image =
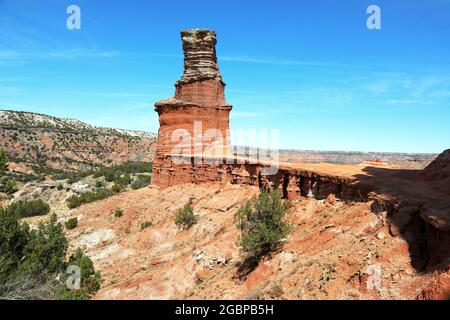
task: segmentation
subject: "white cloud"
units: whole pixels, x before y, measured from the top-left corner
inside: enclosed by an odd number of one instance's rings
[[[155,98],[159,96],[155,94],[144,93],[138,92],[111,92],[91,91],[68,91],[67,94],[80,95],[100,96],[103,97],[111,97],[132,98]]]
[[[298,60],[277,59],[269,58],[254,57],[244,56],[219,56],[219,61],[226,61],[248,63],[262,64],[285,65],[296,65],[319,66],[325,66],[348,67],[354,67],[354,66],[346,64],[330,62],[302,61]]]
[[[423,100],[413,99],[392,99],[387,101],[386,100],[386,104],[393,105],[431,105],[436,104],[435,102]]]
[[[91,49],[81,48],[73,48],[71,49],[59,50],[47,51],[33,52],[11,51],[0,51],[0,60],[20,60],[25,61],[29,60],[54,59],[81,59],[104,58],[113,58],[117,57],[121,55],[121,53],[116,51],[100,51]]]

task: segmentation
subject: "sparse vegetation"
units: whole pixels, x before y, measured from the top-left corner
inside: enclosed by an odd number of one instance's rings
[[[64,284],[59,286],[59,299],[66,300],[87,300],[96,292],[100,289],[100,285],[101,275],[99,271],[95,271],[92,260],[87,256],[78,248],[75,254],[70,257],[68,263],[69,266],[76,266],[80,268],[81,281],[80,285],[80,289],[69,289]]]
[[[143,230],[151,226],[152,226],[152,222],[148,221],[145,221],[141,223],[141,230]]]
[[[143,188],[149,185],[151,181],[151,176],[147,175],[138,175],[133,182],[131,186],[133,190],[137,190],[138,189]]]
[[[254,197],[239,209],[236,215],[238,228],[241,232],[239,243],[244,260],[248,264],[256,264],[260,258],[279,247],[283,238],[287,236],[290,230],[290,224],[285,219],[288,213],[288,204],[282,200],[278,192],[270,192],[262,191],[259,195]]]
[[[114,212],[114,217],[118,218],[122,217],[124,212],[121,208],[117,208]]]
[[[321,277],[319,281],[319,288],[322,289],[327,282],[334,278],[334,273],[336,272],[336,268],[334,264],[330,264],[328,263],[323,267],[323,271]]]
[[[76,298],[83,299],[89,299],[99,288],[100,274],[93,269],[92,261],[78,249],[75,257],[66,262],[66,254],[68,246],[68,242],[64,234],[61,224],[57,222],[56,215],[52,215],[48,221],[39,225],[37,229],[32,229],[26,224],[20,222],[20,217],[11,207],[0,208],[0,299],[72,299]],[[81,269],[81,285],[79,290],[68,291],[65,287],[65,278],[58,280],[58,275],[64,274],[69,264],[77,264]]]
[[[42,165],[32,167],[37,176],[30,176],[29,179],[34,180],[41,179],[46,176],[52,176],[52,180],[68,180],[68,184],[73,184],[88,176],[92,175],[96,178],[104,177],[106,182],[114,182],[121,185],[126,186],[130,185],[132,182],[131,174],[150,173],[152,169],[152,163],[146,162],[126,162],[126,163],[109,167],[102,167],[96,170],[92,169],[81,171],[67,171],[53,168]],[[97,179],[96,184],[97,188],[103,187],[103,182]],[[24,159],[18,159],[18,162],[24,162]],[[144,178],[139,178],[140,174],[134,181]],[[70,162],[70,159],[65,159],[66,162]]]
[[[130,173],[133,173],[137,171],[151,169],[151,163],[125,163],[125,164],[108,168],[103,168],[97,172],[91,174],[98,178],[104,176],[106,181],[114,181],[114,183],[111,187],[110,190],[102,189],[92,192],[84,193],[80,195],[74,195],[67,199],[68,208],[75,208],[85,204],[104,199],[108,197],[121,192],[125,190],[127,185],[131,184],[131,178]],[[144,179],[137,177],[139,186],[144,184]],[[103,183],[97,179],[96,186],[103,187]],[[85,173],[79,175],[73,176],[78,178],[85,175]]]
[[[7,172],[8,173],[9,160],[6,154],[3,149],[0,149],[0,176],[1,180],[0,187],[0,191],[4,192],[9,195],[10,195],[18,191],[17,184],[15,180],[8,178]]]
[[[67,199],[67,203],[68,207],[72,209],[80,206],[84,204],[104,199],[112,195],[113,194],[109,191],[104,189],[101,189],[94,192],[82,193],[84,194],[78,195],[74,195],[70,197]]]
[[[198,216],[194,213],[192,205],[189,203],[182,208],[178,209],[175,218],[175,223],[184,227],[185,228],[189,228],[196,224],[198,220]]]
[[[271,289],[270,292],[271,297],[274,299],[281,297],[284,293],[283,289],[282,288],[279,284],[274,284]]]
[[[74,218],[71,218],[65,222],[65,227],[67,230],[71,230],[77,227],[78,223],[78,219],[76,217],[72,217]]]
[[[11,179],[8,179],[4,185],[4,188],[3,188],[6,194],[11,195],[18,191],[17,182]]]
[[[14,212],[18,217],[22,218],[29,217],[47,215],[50,211],[50,207],[47,203],[40,199],[36,200],[28,200],[30,201],[21,200],[13,203],[5,209]]]
[[[116,194],[122,192],[124,190],[124,186],[120,183],[116,182],[116,184],[115,182],[111,188],[111,192],[112,194]]]
[[[130,174],[146,173],[150,173],[152,169],[152,163],[146,162],[127,162],[122,164],[109,167],[103,167],[93,173],[94,177],[98,178],[103,176],[107,182],[118,182],[124,185],[128,185],[131,183],[131,179]]]
[[[8,164],[9,160],[6,154],[3,149],[0,149],[0,175],[6,174],[5,173],[7,170],[8,172]]]

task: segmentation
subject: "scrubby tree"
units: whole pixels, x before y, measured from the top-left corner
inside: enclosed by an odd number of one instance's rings
[[[198,215],[196,215],[191,204],[189,203],[182,208],[178,209],[175,218],[175,223],[182,226],[187,229],[193,226],[198,220]]]
[[[89,299],[100,287],[100,273],[95,271],[91,260],[79,250],[67,262],[66,258],[68,243],[61,224],[57,222],[56,215],[52,215],[48,221],[39,225],[37,229],[31,229],[27,224],[20,221],[20,215],[10,207],[4,208],[0,207],[0,299]],[[81,284],[79,289],[67,289],[65,280],[67,280],[66,269],[68,265],[75,265],[80,268]]]
[[[5,173],[8,169],[8,164],[9,160],[6,154],[3,149],[0,149],[0,175],[6,174]]]
[[[245,264],[250,265],[256,264],[260,258],[279,247],[282,239],[288,235],[291,227],[289,222],[285,219],[288,213],[288,204],[282,200],[278,192],[270,192],[262,191],[259,196],[255,196],[240,208],[236,214],[237,226],[241,233],[239,241],[239,245],[244,258]]]
[[[69,266],[75,266],[79,268],[80,272],[80,289],[68,289],[65,283],[60,285],[59,292],[59,298],[65,300],[85,300],[89,299],[92,295],[100,289],[100,284],[101,276],[100,272],[96,271],[95,270],[92,260],[87,256],[78,248],[75,254],[70,257],[68,263]],[[63,279],[67,281],[67,278]]]
[[[65,222],[65,226],[67,230],[71,230],[77,227],[78,223],[78,221],[77,217],[72,217],[74,218],[71,218]]]
[[[40,199],[35,200],[22,200],[13,202],[8,208],[8,209],[13,211],[21,218],[46,215],[50,211],[50,207],[47,203]]]

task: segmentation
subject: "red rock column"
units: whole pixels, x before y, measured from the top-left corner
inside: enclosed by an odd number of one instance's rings
[[[224,93],[225,84],[222,80],[218,67],[215,47],[216,43],[216,34],[213,30],[196,29],[181,31],[184,54],[184,72],[181,78],[175,85],[176,89],[174,97],[155,103],[155,110],[159,115],[160,128],[158,134],[157,146],[153,170],[152,184],[162,188],[176,184],[190,182],[185,178],[179,180],[177,176],[187,177],[190,175],[179,175],[177,171],[181,170],[177,158],[173,157],[174,152],[192,156],[212,155],[222,157],[228,153],[229,137],[229,116],[232,106],[226,103]]]

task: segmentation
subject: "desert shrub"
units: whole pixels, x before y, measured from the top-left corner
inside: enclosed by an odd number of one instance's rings
[[[67,248],[67,241],[63,232],[61,225],[56,222],[56,217],[54,214],[48,222],[39,225],[38,230],[31,230],[27,224],[23,224],[19,222],[20,216],[15,211],[8,208],[4,208],[0,210],[0,253],[0,296],[3,296],[8,289],[11,289],[11,285],[23,281],[29,275],[41,275],[46,277],[50,274],[54,274],[61,271],[64,263],[65,255]]]
[[[133,182],[131,186],[133,190],[136,190],[145,187],[149,185],[151,181],[151,176],[147,175],[138,175]]]
[[[26,248],[30,234],[30,229],[27,225],[19,223],[20,216],[15,211],[8,207],[6,208],[0,207],[0,284],[0,294],[2,291],[1,285],[3,285],[9,281],[15,279],[18,272],[18,267],[20,263],[20,259],[24,256],[25,246]]]
[[[123,216],[124,211],[120,208],[117,208],[114,212],[114,217],[118,218]]]
[[[131,180],[130,178],[130,174],[145,173],[150,173],[152,169],[152,163],[146,162],[127,162],[122,164],[109,167],[103,167],[98,170],[94,172],[94,177],[98,178],[102,176],[106,178],[104,179],[109,182],[117,181],[122,183],[122,184],[126,185],[130,184]],[[122,182],[121,179],[125,179]]]
[[[270,292],[271,297],[274,299],[278,298],[284,294],[284,292],[282,288],[279,284],[274,284],[271,289]]]
[[[68,243],[61,224],[57,222],[56,215],[52,215],[48,221],[39,225],[37,229],[30,229],[28,225],[20,222],[20,216],[10,208],[0,208],[0,299],[48,299],[67,298],[67,290],[64,291],[65,279],[59,280],[59,275],[64,274],[68,264],[66,257]],[[81,269],[81,286],[77,298],[88,299],[95,291],[99,289],[100,275],[93,270],[92,261],[78,250],[74,258],[69,259],[69,264],[77,264]],[[77,293],[69,292],[73,295]]]
[[[8,162],[9,160],[6,154],[3,149],[0,149],[0,175],[3,175],[7,170],[8,172]]]
[[[143,230],[153,225],[152,222],[148,221],[143,221],[145,222],[141,223],[141,230]]]
[[[329,281],[334,278],[334,273],[336,272],[336,268],[335,264],[326,263],[323,267],[322,275],[321,276],[319,282],[319,288],[322,289],[328,281]]]
[[[66,200],[67,204],[70,209],[76,208],[84,204],[104,199],[112,195],[111,191],[106,190],[102,189],[94,192],[90,192],[81,194],[79,195],[74,195],[70,197]]]
[[[80,181],[81,179],[81,177],[74,175],[72,176],[70,176],[67,181],[68,184],[72,184],[71,185],[76,183]]]
[[[182,208],[178,209],[175,218],[175,223],[182,226],[186,228],[189,228],[193,226],[198,220],[198,216],[194,213],[192,205],[189,203]]]
[[[61,224],[57,222],[57,218],[54,213],[47,222],[40,224],[36,230],[31,230],[29,236],[27,244],[23,253],[25,258],[21,261],[19,270],[23,273],[42,272],[55,273],[59,272],[64,265],[66,251],[68,246],[68,242],[66,238]]]
[[[45,167],[43,168],[39,168],[37,172],[41,174],[48,175],[52,175],[53,180],[69,180],[67,181],[69,184],[73,184],[88,176],[92,174],[93,172],[92,170],[80,171],[66,171],[59,169]]]
[[[70,257],[68,263],[69,266],[76,266],[80,268],[80,289],[68,289],[66,285],[61,284],[59,288],[59,299],[66,300],[85,300],[89,299],[92,295],[100,289],[100,284],[101,276],[100,272],[96,272],[94,268],[92,260],[87,256],[78,248],[75,254]]]
[[[8,179],[5,184],[4,187],[5,194],[6,193],[10,195],[13,194],[18,191],[17,184],[17,182],[11,179]]]
[[[115,183],[120,185],[125,186],[129,185],[131,182],[131,177],[129,173],[126,173],[122,176],[120,176],[115,179]]]
[[[103,182],[99,180],[97,180],[95,184],[96,189],[97,188],[100,188],[104,186]]]
[[[284,219],[288,213],[288,205],[281,198],[280,194],[276,191],[271,193],[263,191],[258,197],[254,197],[240,208],[236,214],[238,228],[241,232],[239,244],[245,261],[255,263],[263,256],[277,248],[280,244],[280,240],[287,236],[290,230],[290,224]]]
[[[77,227],[78,223],[78,219],[76,217],[72,217],[74,218],[71,218],[65,222],[65,227],[67,230],[71,230]]]
[[[21,218],[37,216],[45,215],[50,212],[50,207],[47,203],[40,199],[36,200],[30,200],[28,201],[22,200],[12,203],[7,209],[11,210]]]
[[[62,183],[59,183],[57,187],[57,190],[60,191],[64,189],[64,187]]]
[[[113,182],[115,180],[115,176],[114,172],[110,171],[107,171],[104,173],[105,181],[109,182]]]
[[[33,181],[40,181],[44,180],[44,178],[33,174],[21,174],[17,176],[16,179],[18,181],[25,183]]]
[[[115,182],[111,188],[111,193],[115,194],[119,193],[123,191],[124,187],[122,184]]]

